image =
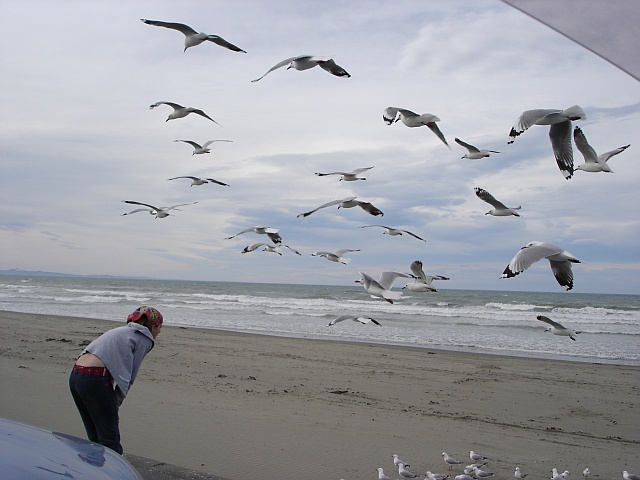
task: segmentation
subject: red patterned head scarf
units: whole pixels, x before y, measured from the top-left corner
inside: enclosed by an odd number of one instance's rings
[[[159,325],[163,323],[163,317],[161,313],[156,309],[152,307],[145,306],[141,306],[128,316],[127,323],[132,322],[143,324],[147,323],[150,328]]]

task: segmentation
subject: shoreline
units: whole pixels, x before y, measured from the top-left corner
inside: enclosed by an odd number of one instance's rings
[[[122,442],[125,452],[233,480],[250,478],[373,479],[379,466],[391,477],[396,476],[391,457],[394,452],[411,463],[414,473],[447,472],[440,454],[445,451],[467,464],[469,449],[490,457],[487,467],[499,479],[511,479],[516,465],[534,478],[548,478],[551,468],[571,471],[575,480],[588,465],[594,479],[618,478],[622,470],[636,471],[640,443],[639,388],[640,368],[634,366],[553,360],[324,339],[293,338],[197,327],[165,326],[121,409]],[[6,384],[0,402],[5,417],[83,437],[85,433],[66,384],[73,360],[87,342],[122,322],[1,311],[0,320],[4,339],[0,352],[0,364]],[[446,473],[461,474],[460,467]]]
[[[473,351],[468,347],[422,345],[418,344],[409,345],[400,343],[376,341],[370,339],[362,340],[355,338],[326,337],[317,335],[300,336],[272,333],[257,330],[253,331],[229,328],[228,329],[188,324],[186,325],[165,325],[165,328],[187,328],[198,331],[213,331],[221,334],[256,335],[277,338],[289,338],[293,340],[311,340],[365,345],[369,344],[392,348],[413,349],[420,351],[428,350],[475,355],[483,355],[513,358],[533,359],[559,361],[640,367],[640,360],[617,359],[563,355],[557,354],[555,355],[521,351],[507,350],[493,350],[476,347]],[[0,310],[0,314],[4,312],[11,314],[47,316],[51,317],[83,319],[77,316],[11,311],[13,310]],[[119,323],[119,320],[101,319],[99,321]]]

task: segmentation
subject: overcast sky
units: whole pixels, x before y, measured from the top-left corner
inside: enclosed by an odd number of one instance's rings
[[[584,262],[574,266],[575,292],[640,293],[639,141],[640,121],[640,84],[624,72],[556,32],[498,0],[296,1],[4,1],[0,3],[1,29],[0,122],[0,269],[42,270],[78,274],[101,274],[194,280],[352,285],[360,270],[375,277],[385,270],[407,271],[412,260],[421,259],[427,272],[451,277],[445,288],[563,292],[544,260],[513,279],[498,279],[508,262],[522,246],[535,239],[564,247]],[[577,123],[599,154],[630,143],[628,150],[609,161],[614,173],[578,173],[566,181],[555,164],[546,126],[534,126],[507,146],[509,130],[523,110],[568,107],[576,104],[583,108],[588,118]],[[437,115],[451,150],[428,129],[384,124],[381,114],[388,105]],[[250,82],[283,59],[302,54],[330,56],[352,76],[340,79],[319,68],[303,71],[278,69],[256,83]],[[180,32],[141,23],[140,18],[186,23],[197,30],[219,35],[248,52],[236,53],[208,42],[184,51],[184,37]],[[267,238],[253,233],[226,238],[256,224],[280,229],[283,241],[303,254],[239,253],[247,245]],[[371,202],[385,214],[376,218],[359,209],[325,208],[303,219],[295,216],[330,201],[352,196]],[[473,187],[482,187],[509,206],[522,206],[520,218],[484,216],[491,207],[477,198]],[[134,208],[121,200],[133,200],[160,206],[198,201],[160,220],[144,212],[121,216]],[[148,108],[162,100],[202,109],[223,127],[196,115],[165,122],[171,107]],[[313,173],[371,167],[366,181],[340,182],[337,176],[317,177]],[[347,266],[309,255],[317,250],[358,249]],[[454,142],[456,136],[481,148],[502,152],[481,160],[461,159],[466,150]],[[379,223],[409,230],[427,240],[383,235],[382,229],[357,227]],[[175,139],[234,141],[213,143],[211,154],[192,156],[192,147]],[[167,180],[182,175],[212,177],[231,186],[190,186],[190,180]],[[584,161],[574,146],[576,166]]]

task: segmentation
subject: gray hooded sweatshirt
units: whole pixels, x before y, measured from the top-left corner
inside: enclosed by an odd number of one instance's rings
[[[154,346],[154,339],[149,329],[142,325],[131,322],[126,325],[109,330],[93,341],[84,349],[81,355],[88,352],[100,358],[111,375],[115,384],[115,389],[117,405],[121,405],[136,377],[141,364],[145,356]]]

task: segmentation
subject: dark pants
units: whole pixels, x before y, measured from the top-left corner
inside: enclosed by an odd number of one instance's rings
[[[70,390],[85,427],[89,441],[103,445],[122,455],[123,451],[120,441],[118,410],[115,393],[110,377],[84,374],[72,371],[69,380]]]

